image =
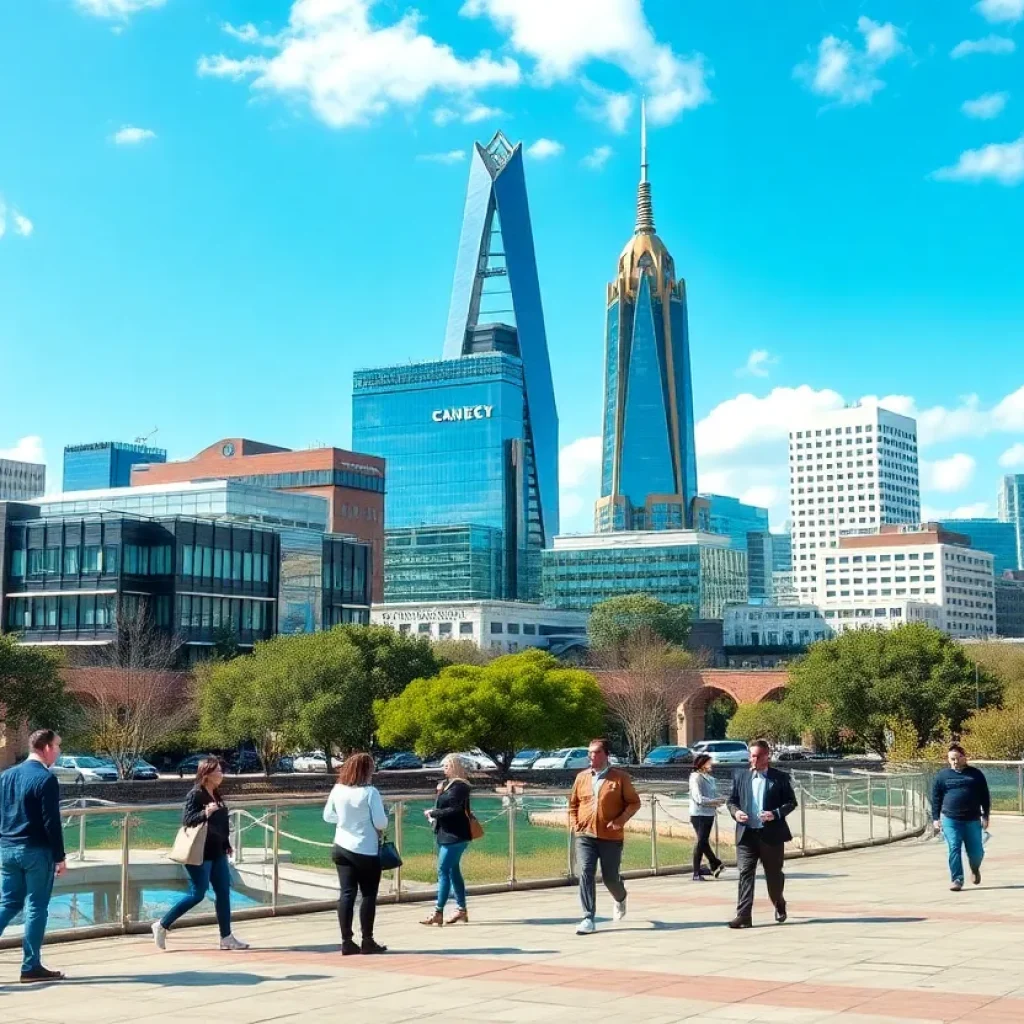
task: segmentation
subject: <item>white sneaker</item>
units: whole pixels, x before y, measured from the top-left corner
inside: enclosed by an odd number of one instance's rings
[[[151,929],[156,948],[160,950],[166,950],[166,943],[167,929],[163,927],[158,920],[152,924]]]
[[[620,921],[624,919],[626,915],[626,900],[624,899],[621,901],[614,901],[613,918],[616,921]]]
[[[581,935],[594,934],[596,927],[593,919],[587,917],[582,919],[577,927],[576,932],[577,935]]]
[[[220,949],[234,951],[250,949],[249,944],[238,939],[232,934],[220,940]]]

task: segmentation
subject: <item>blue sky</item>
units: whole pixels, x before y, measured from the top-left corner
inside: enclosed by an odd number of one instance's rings
[[[931,510],[991,512],[998,474],[1024,468],[1024,186],[1024,0],[819,0],[769,6],[760,0],[420,0],[418,11],[399,0],[13,0],[0,8],[0,225],[0,451],[45,456],[55,486],[64,444],[149,434],[175,457],[187,457],[223,435],[243,435],[295,447],[350,442],[351,372],[356,367],[440,356],[471,143],[500,128],[528,148],[527,176],[561,426],[564,528],[586,529],[596,488],[605,284],[632,229],[637,165],[637,98],[647,94],[656,225],[688,283],[701,486],[770,504],[773,524],[785,519],[785,432],[800,413],[873,394],[921,417],[924,504]]]

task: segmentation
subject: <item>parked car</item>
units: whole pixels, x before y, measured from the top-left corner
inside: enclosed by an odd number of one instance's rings
[[[685,764],[692,763],[693,755],[689,748],[682,746],[659,746],[649,751],[642,763],[646,765],[652,765],[659,766]]]
[[[262,763],[257,753],[253,750],[243,749],[231,757],[229,761],[229,766],[233,774],[243,774],[260,773],[264,770]]]
[[[423,768],[423,761],[415,754],[411,752],[400,752],[391,755],[383,759],[377,766],[379,770],[415,770]]]
[[[326,756],[323,751],[319,750],[302,754],[294,758],[293,765],[295,771],[306,773],[321,772],[326,774],[327,768]],[[332,768],[337,768],[341,766],[342,760],[332,756],[331,761]]]
[[[66,767],[56,763],[51,766],[50,770],[58,779],[61,784],[68,785],[72,785],[81,783],[85,781],[81,772],[77,768]]]
[[[564,748],[552,752],[545,756],[537,759],[533,765],[533,769],[581,769],[589,766],[588,748]]]
[[[515,770],[530,769],[540,757],[546,756],[547,752],[539,749],[525,749],[516,753],[511,763],[510,767]]]
[[[195,775],[201,762],[212,756],[218,756],[207,753],[194,753],[181,760],[174,769],[181,776],[186,777]]]
[[[692,754],[706,753],[710,755],[713,765],[746,765],[749,761],[749,749],[747,744],[741,741],[719,740],[704,740],[693,745]]]
[[[295,759],[291,756],[281,756],[275,763],[272,770],[273,772],[288,773],[295,771],[294,762]]]
[[[779,761],[790,761],[807,760],[812,756],[812,752],[808,748],[797,745],[781,745],[773,749],[772,754],[772,759]]]
[[[82,755],[61,755],[56,762],[57,766],[64,769],[71,769],[79,773],[84,782],[116,782],[118,778],[117,769],[112,765],[94,756]]]
[[[150,781],[157,780],[159,776],[157,769],[147,761],[141,758],[137,758],[126,774],[126,778],[133,780],[139,780]],[[116,765],[111,761],[106,760],[116,770]]]

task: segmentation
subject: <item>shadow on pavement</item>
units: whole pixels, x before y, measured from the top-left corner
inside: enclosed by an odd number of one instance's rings
[[[269,982],[292,982],[326,980],[334,980],[332,975],[301,974],[282,977],[266,976],[238,971],[173,971],[161,974],[153,974],[73,976],[58,982],[40,983],[33,985],[0,985],[0,992],[16,990],[23,992],[42,988],[93,985],[147,984],[168,987],[187,987],[228,986],[249,987]]]

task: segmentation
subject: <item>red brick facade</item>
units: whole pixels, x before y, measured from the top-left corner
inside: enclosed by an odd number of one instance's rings
[[[385,460],[336,448],[324,448],[295,451],[241,438],[225,438],[208,447],[189,460],[133,467],[132,486],[260,476],[309,471],[343,471],[354,467],[384,479]],[[310,494],[327,499],[329,506],[328,529],[332,532],[352,535],[371,544],[373,569],[372,598],[375,603],[383,600],[384,493],[331,484],[274,488]]]
[[[701,671],[703,686],[677,710],[677,743],[689,745],[704,738],[706,706],[721,694],[729,695],[738,704],[757,703],[778,693],[788,684],[788,672],[784,670],[760,670],[746,671],[715,669],[705,669]]]

